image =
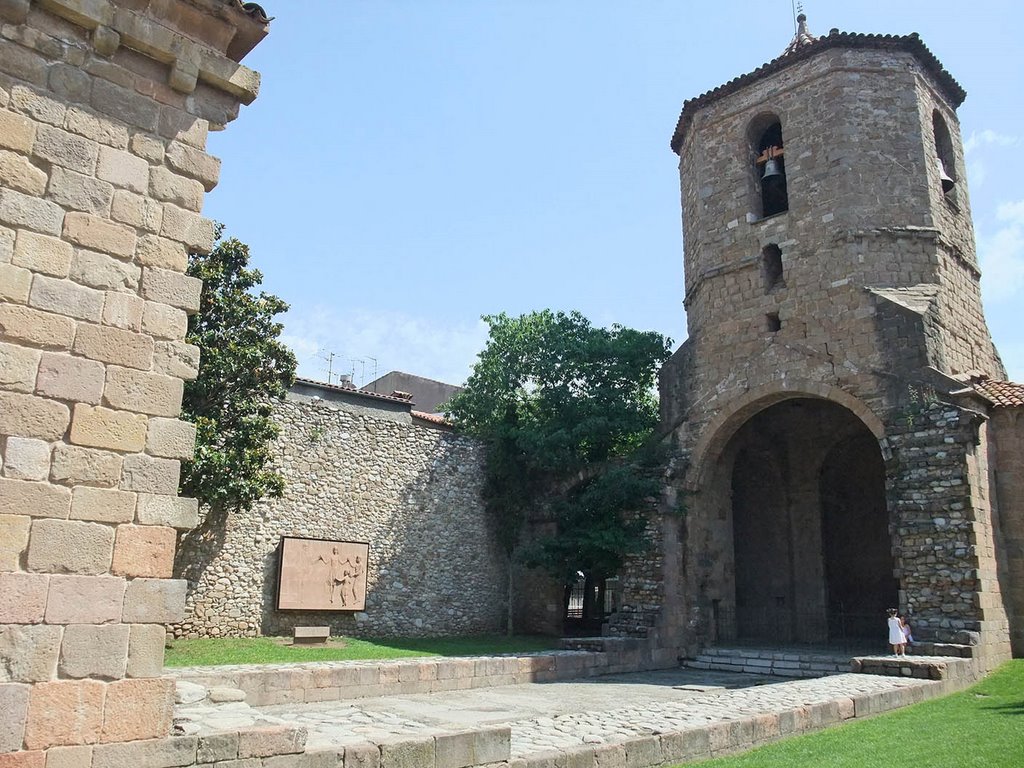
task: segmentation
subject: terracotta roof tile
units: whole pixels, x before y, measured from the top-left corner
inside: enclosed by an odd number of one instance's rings
[[[812,39],[798,37],[782,55],[751,72],[738,77],[693,99],[685,101],[670,144],[673,152],[679,154],[685,134],[696,111],[761,79],[827,50],[835,48],[861,48],[885,50],[902,50],[915,55],[933,77],[954,108],[958,107],[966,97],[966,92],[925,45],[917,33],[906,35],[888,35],[848,33],[833,29],[829,35]]]
[[[296,377],[295,383],[314,386],[329,390],[343,392],[358,397],[363,397],[408,405],[410,401],[405,398],[395,397],[391,395],[385,395],[353,388],[341,386],[304,378]]]
[[[1000,381],[988,379],[972,380],[973,388],[985,397],[993,402],[996,407],[1024,407],[1024,384],[1006,381]]]
[[[413,410],[410,415],[414,418],[429,422],[433,424],[444,426],[452,426],[452,423],[447,420],[444,416],[438,414],[434,414]]]

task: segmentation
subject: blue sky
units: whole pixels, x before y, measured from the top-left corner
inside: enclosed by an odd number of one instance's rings
[[[204,213],[226,224],[227,234],[248,242],[267,289],[290,303],[285,336],[300,358],[300,375],[326,380],[328,353],[334,353],[333,372],[354,373],[357,385],[394,369],[461,384],[487,337],[481,314],[576,308],[598,325],[618,323],[684,340],[682,250],[677,159],[667,145],[683,102],[779,56],[793,35],[791,0],[751,2],[489,0],[265,0],[272,34],[243,61],[264,75],[260,96],[225,132],[210,135],[209,150],[224,160],[220,184],[208,197]],[[1012,379],[1024,380],[1024,65],[1018,53],[1024,6],[1000,0],[963,4],[922,1],[815,0],[804,3],[812,33],[842,31],[903,34],[916,31],[969,93],[960,113],[989,324]]]

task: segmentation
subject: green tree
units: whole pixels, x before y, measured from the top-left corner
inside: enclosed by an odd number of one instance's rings
[[[218,241],[210,255],[190,254],[187,274],[204,280],[199,312],[189,318],[187,341],[201,349],[199,377],[185,384],[181,418],[194,422],[198,428],[194,459],[183,464],[180,493],[200,500],[201,524],[183,537],[179,552],[179,563],[189,564],[191,549],[222,540],[224,524],[230,511],[250,509],[261,497],[281,497],[285,481],[270,465],[270,444],[279,432],[271,417],[274,400],[282,400],[294,380],[296,357],[279,339],[283,327],[276,317],[289,308],[280,298],[255,289],[262,284],[262,273],[249,267],[249,246],[233,238]]]
[[[518,554],[529,566],[540,567],[568,585],[578,572],[611,575],[620,568],[624,556],[640,548],[643,520],[629,513],[658,486],[633,460],[657,423],[657,403],[653,393],[657,371],[670,353],[670,341],[659,334],[634,330],[615,325],[608,329],[594,327],[582,314],[544,311],[513,317],[503,314],[483,317],[491,332],[463,392],[453,397],[446,409],[458,428],[485,441],[488,447],[483,496],[511,565]],[[529,547],[519,553],[522,530],[530,512],[545,504],[557,522],[557,534],[535,539]],[[509,627],[511,632],[512,583],[509,579]]]

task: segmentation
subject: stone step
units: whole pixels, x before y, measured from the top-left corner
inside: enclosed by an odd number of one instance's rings
[[[822,677],[827,675],[842,674],[850,671],[850,656],[828,652],[796,652],[792,650],[729,648],[707,648],[694,658],[683,661],[683,666],[694,669],[737,672],[787,677]]]

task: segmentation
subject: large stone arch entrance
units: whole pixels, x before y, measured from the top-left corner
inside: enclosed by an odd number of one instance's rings
[[[826,399],[798,396],[770,404],[747,418],[726,441],[710,479],[730,546],[724,554],[732,567],[726,569],[716,616],[718,639],[743,639],[776,643],[819,643],[852,640],[863,637],[877,639],[886,606],[897,605],[898,583],[895,577],[885,492],[885,469],[877,436],[850,410]]]

